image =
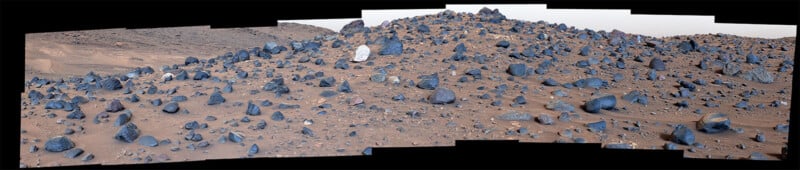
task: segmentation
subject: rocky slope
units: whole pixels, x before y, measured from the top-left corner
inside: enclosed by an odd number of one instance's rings
[[[160,67],[129,64],[136,69],[111,75],[90,73],[81,76],[45,79],[38,77],[31,78],[22,97],[21,166],[39,166],[146,163],[228,158],[318,156],[369,154],[371,147],[450,146],[458,139],[517,139],[523,142],[556,142],[603,143],[606,148],[629,149],[684,149],[686,157],[724,159],[779,159],[787,139],[793,65],[794,38],[762,39],[715,34],[656,38],[611,31],[578,30],[563,24],[509,20],[497,10],[483,9],[477,13],[455,13],[451,11],[391,21],[377,27],[364,28],[362,24],[352,23],[341,30],[343,34],[320,36],[300,41],[280,42],[269,40],[262,46],[215,54],[185,54],[181,61],[166,60]],[[360,45],[368,46],[370,56],[364,61],[352,62]]]

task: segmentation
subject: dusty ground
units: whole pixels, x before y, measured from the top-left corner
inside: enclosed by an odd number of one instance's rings
[[[86,116],[83,120],[66,119],[67,111],[43,109],[47,99],[32,107],[27,95],[31,89],[44,93],[52,84],[40,87],[28,86],[23,94],[22,127],[21,163],[29,167],[92,164],[119,164],[144,163],[148,155],[154,162],[236,158],[247,157],[247,151],[253,143],[262,149],[255,157],[358,155],[367,147],[450,146],[460,139],[517,139],[523,142],[572,142],[579,137],[590,143],[627,143],[638,149],[662,149],[675,124],[688,124],[704,148],[677,144],[687,157],[723,159],[729,156],[735,159],[747,158],[753,152],[764,153],[768,159],[777,160],[789,134],[772,130],[778,124],[787,124],[790,106],[769,107],[774,99],[791,103],[791,72],[776,72],[784,57],[767,58],[765,66],[775,77],[775,83],[763,84],[717,73],[722,67],[709,63],[709,70],[701,70],[696,66],[703,57],[717,58],[720,54],[681,53],[674,49],[665,55],[653,53],[666,61],[667,70],[658,72],[665,80],[646,80],[650,57],[643,57],[646,62],[635,62],[632,58],[646,49],[644,41],[628,49],[631,55],[625,59],[626,69],[615,68],[613,64],[602,70],[603,63],[589,66],[599,72],[594,76],[584,74],[585,68],[578,68],[573,64],[588,57],[577,55],[581,47],[593,42],[597,60],[609,55],[607,39],[595,41],[576,39],[570,31],[560,32],[552,25],[537,24],[533,29],[536,34],[509,33],[515,21],[507,20],[501,24],[481,23],[492,30],[484,36],[478,35],[482,28],[474,27],[478,20],[461,13],[462,20],[433,24],[436,15],[415,17],[430,27],[430,34],[418,35],[415,25],[408,20],[393,21],[398,37],[410,36],[415,40],[403,40],[404,48],[413,48],[417,52],[393,56],[378,56],[381,44],[372,43],[370,60],[373,64],[348,62],[350,70],[334,69],[335,60],[352,58],[356,47],[367,42],[361,32],[349,38],[337,36],[347,44],[339,48],[331,48],[332,41],[323,41],[319,52],[280,53],[267,60],[251,55],[250,60],[236,63],[237,67],[251,74],[247,79],[237,79],[235,71],[217,72],[223,68],[220,60],[212,68],[202,68],[221,80],[235,80],[232,93],[222,93],[227,101],[220,105],[208,106],[209,95],[194,96],[196,92],[211,94],[215,88],[224,88],[226,83],[209,80],[193,80],[160,82],[160,65],[182,64],[186,56],[209,59],[228,52],[262,46],[270,40],[291,49],[288,39],[301,40],[330,32],[305,26],[293,25],[305,30],[265,28],[211,30],[202,27],[137,30],[103,30],[36,34],[26,36],[26,80],[34,76],[52,78],[82,77],[90,70],[101,75],[124,73],[135,67],[151,66],[157,71],[134,80],[137,85],[131,90],[146,90],[152,80],[160,91],[178,87],[176,94],[136,94],[142,99],[137,104],[125,101],[130,95],[115,91],[98,90],[94,95],[106,102],[95,100],[79,106]],[[559,59],[546,75],[535,74],[508,81],[507,65],[526,61],[509,57],[510,48],[520,52],[531,45],[539,44],[545,47],[563,41],[573,51]],[[793,58],[794,38],[766,39],[710,35],[666,37],[659,40],[678,43],[692,37],[702,45],[716,46],[732,52],[736,42],[760,56],[771,55]],[[142,135],[153,135],[157,140],[170,139],[172,144],[148,147],[111,139],[118,129],[112,125],[119,113],[111,113],[108,123],[92,124],[93,117],[103,111],[109,101],[116,98],[133,114],[131,121],[139,127]],[[408,80],[420,83],[418,76],[439,73],[440,85],[456,92],[455,104],[434,105],[421,101],[434,91],[405,86]],[[732,131],[709,135],[696,130],[695,123],[703,115],[692,112],[699,108],[705,113],[718,112],[728,114],[734,128],[743,128],[743,134]],[[44,142],[51,137],[62,135],[67,127],[76,130],[75,134],[67,136],[86,152],[78,158],[66,159],[63,154],[44,151]],[[597,92],[617,95],[617,111],[603,111],[599,114],[589,114],[580,107]],[[549,77],[564,84],[588,77],[597,77],[609,81],[609,88],[587,89],[542,86],[541,82]],[[185,140],[184,124],[191,121],[208,124],[208,128],[197,130],[211,146],[188,150],[186,145],[198,143]],[[534,121],[503,121],[495,117],[511,111],[525,112],[535,116],[546,114],[554,119],[554,125],[543,125]],[[275,68],[274,75],[283,77],[291,92],[280,97],[261,89],[270,79],[264,73]],[[694,99],[673,97],[668,94],[678,91],[679,79],[690,81],[704,78],[709,85],[699,86]],[[179,94],[189,98],[179,105],[190,113],[166,114],[160,110],[165,106],[152,106],[148,100],[160,98],[166,102]],[[545,109],[545,104],[555,98],[576,106],[571,122],[558,121],[559,112]],[[763,109],[754,107],[749,111],[732,107],[742,99],[741,92],[752,89],[764,90],[765,94],[749,97],[749,104],[767,104]],[[400,76],[401,83],[395,86],[388,80],[380,83],[369,81],[374,69],[392,64],[396,67],[386,70],[388,76]],[[334,87],[318,87],[320,80],[292,81],[292,74],[303,76],[324,71],[324,77],[336,77]],[[249,116],[250,123],[241,122],[250,100],[259,105],[265,99],[275,104],[261,108],[261,116]],[[620,97],[633,90],[646,91],[649,101],[647,106],[624,101]],[[329,98],[319,96],[323,90],[336,90],[345,79],[350,83],[354,93],[341,93]],[[468,61],[441,61],[454,55],[453,49],[461,42],[466,44]],[[231,130],[243,133],[245,137],[243,144],[217,142]],[[453,28],[445,38],[450,43],[434,46],[428,37],[441,35],[441,24]],[[605,132],[589,132],[584,124],[606,119],[608,126]],[[482,68],[482,79],[458,82],[468,69]],[[387,29],[373,28],[368,39],[391,35]],[[726,96],[713,100],[721,107],[705,107],[702,98],[721,95]],[[508,85],[508,90],[498,99],[491,90],[502,84]],[[269,119],[275,110],[281,112],[288,118],[282,122]],[[488,55],[486,63],[481,65],[471,59],[477,53]],[[513,99],[520,95],[526,98],[527,104],[512,107]],[[263,118],[268,124],[266,129],[256,130],[250,128]],[[85,95],[71,87],[62,91],[71,97]],[[512,44],[507,50],[494,46],[500,40],[507,40]],[[357,97],[363,98],[365,105],[350,106],[348,101]],[[549,56],[531,59],[527,67],[535,67]],[[715,79],[736,84],[733,88],[710,83]],[[622,127],[632,127],[636,121],[641,123],[639,132],[626,131]],[[278,109],[280,103],[301,105],[296,109]],[[539,31],[545,31],[552,40],[536,40]],[[613,73],[622,73],[625,78],[619,82],[611,82]],[[753,139],[759,131],[765,135],[767,142],[758,142]],[[678,108],[673,104],[683,100],[689,101],[689,108]],[[522,127],[529,129],[527,134],[506,134]],[[276,61],[291,61],[291,66],[278,69]],[[197,64],[180,67],[193,75]],[[419,118],[411,118],[406,113],[413,110],[422,113]],[[85,162],[79,159],[90,153],[96,155],[93,160]],[[314,136],[302,135],[303,126],[313,130]],[[567,93],[566,97],[553,96],[552,92],[559,89]],[[406,101],[391,100],[396,94],[404,94]],[[744,72],[756,66],[740,62]],[[461,33],[467,36],[456,42],[450,38]],[[29,145],[37,145],[41,150],[30,154]],[[304,56],[312,57],[309,63],[297,62]],[[327,65],[314,65],[316,58],[323,59]],[[638,70],[641,80],[633,80],[634,70]],[[573,136],[559,135],[565,130],[571,131]],[[502,100],[501,106],[489,105],[496,100]],[[260,61],[264,66],[255,68],[253,61]],[[322,109],[317,106],[328,103],[333,107]],[[482,94],[489,94],[491,99],[479,99]],[[209,115],[217,117],[215,121],[205,120]],[[51,112],[57,114],[55,118],[46,117]],[[163,154],[171,160],[158,160]],[[528,90],[522,94],[521,86],[527,86]],[[526,22],[524,31],[534,23]],[[789,47],[788,51],[779,51],[782,46]],[[313,120],[313,124],[304,124],[304,120]],[[769,44],[778,45],[776,49],[768,48]],[[322,110],[328,111],[326,115],[317,115]],[[415,28],[405,32],[405,25]],[[733,56],[744,60],[744,54]],[[683,78],[690,73],[694,78]],[[636,35],[626,35],[630,40]]]

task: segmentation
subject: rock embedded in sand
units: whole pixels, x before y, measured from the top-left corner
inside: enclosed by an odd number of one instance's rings
[[[548,115],[544,114],[540,114],[537,118],[536,116],[536,121],[541,124],[546,125],[552,125],[554,122],[552,118]]]
[[[384,42],[379,52],[379,55],[399,55],[403,53],[404,48],[402,43],[396,35],[393,35],[393,36]]]
[[[115,139],[124,142],[131,143],[135,141],[139,136],[140,135],[140,131],[136,125],[134,123],[130,122],[122,126],[113,137]]]
[[[66,116],[69,119],[81,119],[85,118],[85,114],[79,109],[76,109],[70,113]]]
[[[259,152],[259,148],[257,144],[253,144],[248,151],[248,155],[254,155],[258,153]]]
[[[284,117],[283,113],[279,112],[281,111],[277,111],[273,113],[271,117],[271,120],[276,121],[280,121],[284,120],[285,117]]]
[[[322,78],[320,81],[319,86],[320,87],[332,87],[335,83],[336,82],[335,78],[331,76],[331,77]]]
[[[155,147],[159,145],[159,143],[155,138],[155,137],[148,135],[146,135],[139,138],[138,143],[139,145],[151,147]]]
[[[360,45],[356,50],[355,55],[352,60],[352,61],[359,62],[366,61],[368,58],[370,54],[370,50],[368,46],[364,45]]]
[[[501,115],[499,115],[495,118],[501,119],[499,120],[514,121],[529,121],[533,119],[533,116],[527,113],[518,112],[514,111],[512,111]]]
[[[605,131],[606,127],[606,123],[605,120],[601,120],[601,121],[589,123],[587,124],[586,125],[590,131],[595,132],[601,132]]]
[[[599,113],[600,110],[608,110],[613,109],[616,105],[616,97],[613,95],[607,95],[605,96],[593,99],[585,103],[585,111],[589,112],[590,113]]]
[[[45,144],[45,150],[51,152],[60,152],[71,149],[76,146],[75,145],[69,138],[62,136],[57,136],[48,140]]]
[[[65,158],[73,159],[79,156],[84,153],[84,150],[80,148],[75,148],[70,150],[69,150],[64,154]]]
[[[438,73],[434,73],[430,75],[425,75],[419,76],[420,80],[420,81],[417,85],[418,88],[428,90],[435,90],[439,85],[439,78]]]
[[[525,64],[519,63],[521,64],[510,64],[508,67],[507,71],[510,75],[515,76],[521,77],[527,75],[527,67]]]
[[[724,65],[723,70],[723,74],[729,76],[736,76],[739,72],[740,74],[741,68],[738,64],[734,63],[731,62]]]
[[[744,74],[744,78],[745,80],[758,82],[764,84],[770,84],[774,82],[775,77],[762,66],[759,66]]]
[[[348,93],[352,93],[352,90],[348,81],[346,80],[344,80],[341,84],[340,86],[339,84],[337,91],[338,89],[338,92]]]
[[[732,127],[730,126],[731,122],[730,120],[725,114],[717,113],[706,113],[697,123],[697,129],[704,132],[709,133],[717,133],[726,131],[730,129]]]
[[[558,111],[563,112],[574,112],[574,106],[570,104],[560,100],[554,100],[552,101],[551,101],[546,104],[546,108],[550,110]]]
[[[178,112],[180,108],[177,102],[170,102],[166,104],[162,110],[163,112],[173,114],[171,113],[176,113]]]
[[[445,104],[452,103],[454,102],[456,97],[454,92],[453,91],[446,88],[437,88],[428,98],[431,104]]]

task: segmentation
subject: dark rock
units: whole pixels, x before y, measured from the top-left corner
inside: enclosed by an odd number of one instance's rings
[[[453,91],[446,88],[438,88],[429,96],[428,100],[429,100],[431,104],[445,104],[452,103],[454,102],[456,97],[454,92]]]
[[[45,150],[51,152],[60,152],[68,150],[73,148],[75,145],[69,138],[62,136],[55,136],[57,137],[50,138],[45,144]]]
[[[79,156],[84,153],[84,150],[80,148],[73,148],[75,149],[68,150],[64,155],[66,158],[73,159]]]
[[[265,129],[267,125],[267,122],[264,120],[260,120],[256,125],[256,129]]]
[[[397,95],[393,97],[392,96],[392,100],[397,101],[401,101],[405,100],[405,96],[403,94],[399,94]]]
[[[591,54],[591,46],[587,45],[587,46],[582,47],[580,51],[579,55],[583,56],[587,56]]]
[[[152,100],[149,102],[154,106],[160,106],[162,104],[162,100],[159,98]]]
[[[263,100],[265,101],[262,101],[260,105],[264,107],[268,107],[273,105],[273,104],[272,102],[268,100]]]
[[[769,84],[773,82],[774,82],[775,77],[762,66],[759,66],[748,72],[744,74],[744,78],[749,81],[753,81],[765,84]]]
[[[366,147],[362,152],[363,155],[370,156],[372,155],[372,147]]]
[[[753,160],[767,160],[766,156],[762,153],[758,152],[752,152],[748,158],[748,159]]]
[[[761,62],[759,57],[758,59],[758,56],[753,55],[755,54],[749,53],[746,57],[746,63],[753,64],[760,64]]]
[[[184,125],[184,129],[189,130],[199,129],[200,128],[200,124],[196,121],[190,121],[192,122],[188,122]]]
[[[207,105],[215,105],[220,104],[225,102],[226,100],[222,95],[220,92],[215,92],[211,94],[207,103]]]
[[[593,77],[591,78],[580,79],[573,83],[574,86],[581,88],[591,88],[598,89],[602,87],[606,87],[608,86],[608,82],[602,79]]]
[[[144,146],[155,147],[159,145],[158,140],[156,140],[153,136],[147,135],[146,135],[139,138],[138,144]]]
[[[423,89],[429,90],[433,90],[437,88],[439,84],[439,82],[438,73],[434,73],[430,75],[424,75],[419,77],[420,79],[420,83],[417,84],[417,87]]]
[[[187,101],[188,99],[187,97],[182,95],[177,95],[179,96],[173,96],[171,100],[171,101],[176,102],[180,102]]]
[[[730,125],[731,124],[730,119],[727,118],[726,115],[719,113],[706,113],[697,123],[697,129],[704,132],[709,133],[717,133],[729,130],[731,128]]]
[[[527,70],[527,66],[524,64],[510,64],[507,70],[507,72],[513,76],[526,76]]]
[[[501,120],[512,121],[529,121],[533,119],[533,116],[527,113],[524,113],[512,111],[501,115],[498,115],[497,118]]]
[[[188,74],[185,70],[181,70],[176,76],[175,74],[175,79],[178,80],[185,80],[189,79]]]
[[[242,143],[244,140],[244,138],[242,134],[237,132],[229,132],[228,135],[228,140],[233,142],[236,143]]]
[[[633,149],[633,148],[631,144],[623,143],[616,143],[612,144],[606,144],[604,148],[607,149]]]
[[[514,104],[525,104],[527,103],[526,99],[522,96],[518,96],[513,100],[514,102]]]
[[[248,105],[246,113],[248,115],[256,116],[261,114],[260,108],[256,105],[251,102],[248,102]]]
[[[574,112],[574,106],[568,103],[564,102],[560,100],[555,100],[547,103],[546,106],[547,109],[562,112]]]
[[[656,57],[652,59],[649,65],[650,67],[651,68],[657,71],[662,71],[666,70],[666,67],[664,61],[659,58]]]
[[[586,124],[588,125],[586,126],[588,127],[590,131],[595,132],[603,132],[606,128],[606,122],[603,120],[600,121]]]
[[[345,79],[339,87],[338,86],[338,90],[339,92],[348,93],[352,93],[352,90],[350,86],[348,81],[346,80]]]
[[[132,117],[132,113],[128,110],[126,110],[126,111],[118,116],[114,124],[114,126],[118,127],[123,125],[129,122]]]
[[[69,119],[81,119],[85,118],[85,114],[79,109],[76,109],[74,110],[66,116]]]
[[[677,150],[677,146],[675,144],[668,142],[664,144],[663,148],[666,150]]]
[[[726,63],[728,64],[724,65],[723,72],[724,75],[730,76],[734,76],[738,74],[741,70],[741,68],[738,64],[734,63]]]
[[[501,41],[500,41],[495,45],[496,47],[507,48],[511,45],[510,44],[508,41],[504,40],[503,40]]]
[[[551,78],[549,78],[545,80],[542,84],[546,86],[557,86],[562,85],[553,79]]]
[[[471,69],[466,72],[466,75],[470,75],[471,76],[475,79],[480,79],[482,78],[481,73],[482,72],[478,69]]]
[[[545,114],[540,114],[542,115],[539,115],[536,119],[537,122],[544,125],[552,125],[554,123],[553,119],[549,116]]]
[[[117,132],[114,136],[113,138],[120,141],[130,143],[134,142],[139,136],[140,135],[140,131],[136,125],[134,123],[130,122],[122,126]]]
[[[301,134],[313,137],[314,136],[315,136],[313,131],[310,129],[306,127],[303,127],[301,131]]]
[[[199,61],[196,57],[190,56],[186,58],[184,64],[185,65],[187,66],[191,64],[198,63],[199,63]]]
[[[180,108],[177,102],[170,102],[166,104],[162,110],[163,112],[173,114],[171,113],[176,113],[178,112]]]
[[[29,149],[29,152],[32,153],[36,152],[40,149],[35,145],[31,145]]]
[[[613,95],[609,95],[605,96],[593,99],[585,103],[585,110],[590,113],[598,113],[601,109],[605,110],[609,110],[614,108],[616,104],[616,97]]]
[[[570,117],[568,113],[566,112],[561,112],[561,113],[558,117],[559,120],[563,122],[569,122],[571,118]]]
[[[207,72],[203,71],[196,71],[194,75],[193,80],[201,80],[205,79],[210,78],[210,76]]]
[[[254,155],[258,153],[259,152],[259,148],[258,145],[254,144],[253,144],[248,151],[248,155]]]
[[[319,85],[319,87],[332,87],[335,83],[336,79],[335,81],[334,77],[327,77],[322,79],[321,78]]]
[[[110,112],[113,113],[121,111],[125,109],[125,108],[118,99],[114,99],[109,103],[105,109],[106,112]]]
[[[284,115],[279,111],[277,111],[273,113],[271,117],[271,120],[276,121],[280,121],[284,120]]]
[[[687,145],[691,145],[695,143],[695,137],[693,133],[689,128],[682,124],[680,124],[676,126],[671,134],[671,141],[680,144]]]
[[[351,22],[344,26],[339,32],[343,35],[358,33],[363,32],[367,29],[364,26],[364,21],[359,19]]]
[[[202,135],[198,133],[195,133],[194,130],[190,130],[188,134],[184,136],[184,139],[190,141],[199,142],[197,141],[202,141],[203,139]]]
[[[385,41],[379,52],[379,55],[398,55],[402,54],[404,48],[402,42],[398,39],[396,35],[393,36]]]
[[[47,109],[63,109],[67,103],[62,100],[50,100],[45,106],[44,108]]]
[[[110,90],[118,90],[123,88],[122,84],[121,83],[119,79],[111,77],[113,78],[108,78],[101,81],[100,84],[102,85],[103,89]]]
[[[755,138],[754,138],[757,142],[761,142],[762,143],[766,141],[766,139],[763,133],[760,133],[756,134]]]
[[[775,131],[784,133],[788,133],[789,131],[789,125],[787,124],[779,124],[774,127],[774,129]]]

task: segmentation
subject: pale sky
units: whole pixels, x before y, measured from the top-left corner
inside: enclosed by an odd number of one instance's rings
[[[477,13],[481,8],[486,7],[493,9],[497,9],[508,18],[535,22],[542,20],[551,23],[561,23],[581,29],[588,28],[596,31],[603,30],[609,31],[616,29],[624,32],[659,37],[682,35],[707,34],[723,33],[749,37],[772,38],[792,37],[796,36],[796,25],[733,24],[714,23],[714,16],[662,15],[632,15],[629,10],[597,10],[575,9],[547,9],[545,4],[505,4],[503,5],[446,5],[446,9],[394,10],[362,10],[362,19],[368,27],[377,26],[385,20],[392,20],[422,15],[436,14],[447,9],[459,12]],[[344,18],[339,19],[289,20],[282,20],[278,22],[292,22],[318,26],[338,31],[346,24],[360,18]]]

